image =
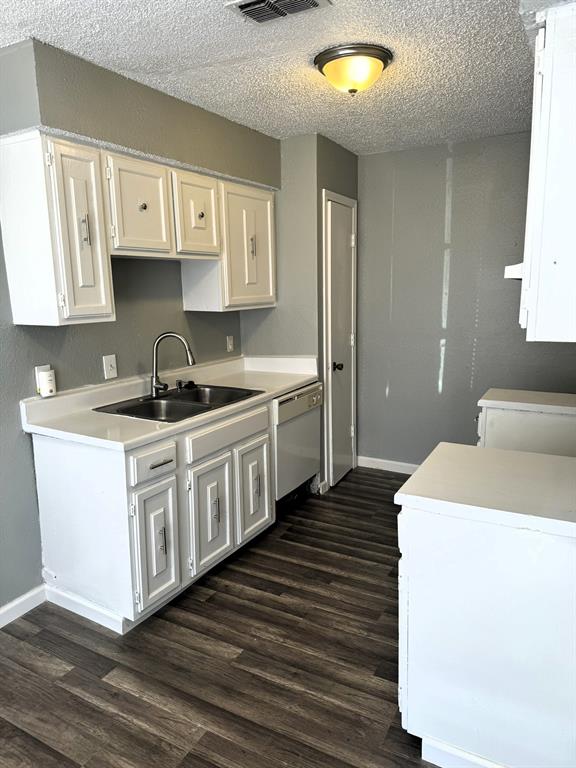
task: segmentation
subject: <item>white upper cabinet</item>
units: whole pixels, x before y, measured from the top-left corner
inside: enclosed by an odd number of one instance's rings
[[[576,168],[576,3],[547,10],[539,19],[543,23],[536,42],[534,98],[528,203],[524,262],[519,271],[507,270],[507,276],[522,278],[520,325],[527,330],[527,341],[545,341],[576,342],[576,240],[574,183]]]
[[[174,169],[171,173],[174,208],[176,239],[176,249],[179,254],[220,254],[220,231],[218,205],[218,183],[216,179],[198,174]]]
[[[273,196],[272,192],[230,183],[220,183],[220,189],[223,223],[223,239],[225,282],[225,304],[230,307],[251,304],[273,304],[275,300],[274,272],[275,273]]]
[[[172,213],[169,184],[169,171],[167,167],[154,163],[120,155],[104,154],[104,160],[109,192],[109,233],[112,252],[130,255],[159,255],[172,252]]]
[[[276,300],[274,192],[227,182],[220,182],[218,186],[220,205],[222,240],[222,258],[217,262],[199,261],[182,264],[183,309],[194,311],[223,311],[248,308],[273,306]]]
[[[99,150],[87,146],[51,140],[36,130],[5,139],[0,142],[0,218],[13,318],[15,324],[38,325],[56,325],[115,320],[110,262],[106,244]]]

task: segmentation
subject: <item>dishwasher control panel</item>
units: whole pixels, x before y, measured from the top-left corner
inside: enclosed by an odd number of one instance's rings
[[[318,383],[290,393],[277,399],[274,403],[274,419],[276,424],[280,424],[304,413],[312,409],[320,407],[323,403],[323,393],[322,384]]]

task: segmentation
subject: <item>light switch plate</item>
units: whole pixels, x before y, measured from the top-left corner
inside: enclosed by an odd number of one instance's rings
[[[104,378],[108,380],[108,379],[112,379],[117,377],[117,363],[115,354],[110,354],[102,357],[103,366]]]
[[[227,352],[230,352],[234,351],[234,336],[227,336],[226,339],[226,346]]]

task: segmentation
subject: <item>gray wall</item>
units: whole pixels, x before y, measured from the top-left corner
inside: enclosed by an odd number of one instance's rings
[[[40,124],[40,108],[36,80],[36,73],[33,49],[33,41],[29,40],[0,50],[0,135],[14,131],[23,127],[34,126]]]
[[[278,288],[277,307],[269,310],[255,310],[243,312],[241,318],[243,351],[248,354],[316,354],[318,330],[316,298],[317,292],[317,202],[316,159],[317,136],[309,135],[287,139],[281,142],[282,186],[276,197],[276,216],[277,284]]]
[[[34,41],[5,48],[0,61],[0,101],[6,121],[5,132],[42,125],[186,163],[220,173],[276,187],[280,186],[280,145],[278,140],[143,85],[53,47]]]
[[[236,354],[241,353],[240,313],[183,313],[178,262],[114,259],[113,268],[117,315],[117,322],[62,328],[16,327],[12,325],[3,254],[0,241],[0,538],[0,606],[41,583],[40,539],[30,436],[22,434],[18,411],[19,399],[33,394],[33,365],[49,362],[55,366],[59,389],[102,381],[101,355],[116,352],[120,377],[149,371],[152,342],[158,332],[171,328],[188,336],[199,361],[226,356],[226,335],[235,335]],[[196,165],[217,172],[269,185],[280,184],[280,146],[278,141],[102,69],[49,46],[30,41],[0,51],[0,98],[3,133],[41,124]],[[161,366],[169,367],[182,364],[182,350],[168,342],[162,351]]]
[[[304,354],[317,355],[321,349],[321,316],[319,310],[321,297],[322,235],[322,188],[353,198],[357,197],[358,157],[322,135],[306,135],[281,141],[282,187],[277,196],[277,249],[278,305],[275,309],[244,312],[241,317],[243,350],[249,354]]]
[[[522,260],[530,136],[521,134],[463,143],[362,157],[360,161],[359,296],[359,455],[417,463],[421,462],[439,441],[476,442],[476,402],[489,386],[576,392],[575,345],[527,343],[518,323],[520,283],[503,279],[504,266]],[[445,344],[443,367],[440,354]]]

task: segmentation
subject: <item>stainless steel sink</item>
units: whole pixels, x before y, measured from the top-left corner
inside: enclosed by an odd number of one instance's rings
[[[170,391],[166,395],[172,400],[178,402],[190,402],[201,403],[216,407],[232,403],[237,402],[260,393],[260,391],[241,388],[228,387],[205,385],[193,385],[191,386],[185,386],[180,389]]]
[[[95,411],[164,422],[176,422],[255,396],[262,391],[239,388],[202,385],[197,385],[190,383],[179,388],[171,390],[155,398],[145,397],[104,406],[94,409]]]
[[[190,402],[191,403],[179,402],[163,399],[150,399],[133,404],[118,407],[116,411],[119,415],[123,415],[166,422],[176,422],[209,410],[209,406],[203,404]]]

